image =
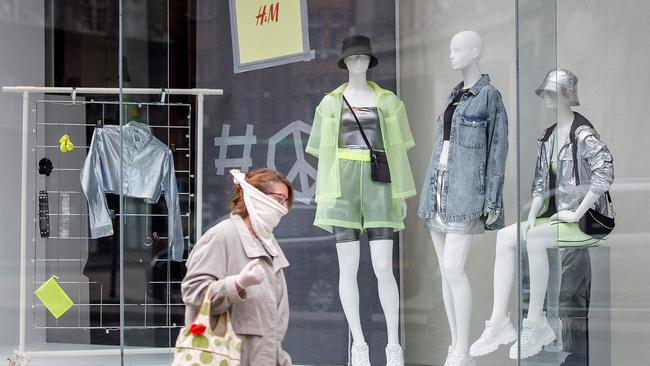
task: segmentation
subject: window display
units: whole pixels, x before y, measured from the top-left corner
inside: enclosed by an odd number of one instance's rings
[[[96,366],[175,364],[303,365],[586,366],[641,365],[649,358],[648,226],[645,207],[650,198],[650,170],[645,149],[650,127],[645,121],[648,47],[640,47],[650,31],[650,2],[632,0],[624,6],[612,0],[463,2],[378,0],[135,1],[131,0],[73,1],[9,0],[0,9],[0,75],[5,178],[0,184],[6,220],[0,220],[5,242],[0,289],[5,296],[0,322],[15,331],[0,335],[0,346],[12,366],[60,364],[62,359],[91,357]]]

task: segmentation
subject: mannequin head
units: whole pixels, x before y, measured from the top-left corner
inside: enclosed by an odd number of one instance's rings
[[[355,55],[348,56],[344,58],[344,62],[350,74],[364,74],[368,70],[370,62],[370,56],[361,54]]]
[[[542,98],[544,99],[546,107],[549,109],[570,109],[572,105],[571,101],[567,98],[560,94],[557,94],[555,90],[551,90],[550,86],[546,88],[542,94]]]
[[[451,65],[453,70],[465,70],[473,66],[477,66],[482,54],[483,44],[481,36],[477,32],[471,31],[461,31],[452,37],[450,44],[450,56]]]

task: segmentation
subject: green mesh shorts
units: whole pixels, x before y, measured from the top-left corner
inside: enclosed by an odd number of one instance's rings
[[[333,233],[332,226],[336,226],[361,230],[369,228],[392,228],[396,231],[404,229],[402,210],[402,199],[392,199],[391,184],[371,181],[370,161],[339,159],[341,192],[341,196],[335,199],[318,201],[314,225]]]
[[[559,248],[571,248],[592,247],[601,245],[605,239],[596,239],[581,231],[577,223],[569,223],[560,221],[550,220],[547,218],[537,218],[535,221],[535,226],[541,225],[546,223],[557,227],[557,233],[556,243]]]

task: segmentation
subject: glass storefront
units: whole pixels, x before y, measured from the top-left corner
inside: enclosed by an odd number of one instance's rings
[[[647,286],[645,206],[650,202],[650,171],[645,154],[644,93],[650,82],[647,65],[650,5],[643,1],[582,0],[452,1],[143,0],[0,0],[0,104],[3,108],[1,204],[4,257],[0,265],[0,322],[9,330],[0,337],[0,349],[11,365],[160,365],[173,363],[177,338],[185,324],[188,278],[197,272],[189,257],[207,231],[230,218],[234,168],[246,173],[263,167],[279,171],[293,184],[294,204],[272,233],[290,265],[283,269],[289,306],[288,328],[281,345],[296,365],[645,365],[650,303]],[[229,306],[235,329],[249,347],[258,335],[250,310]],[[274,264],[278,254],[260,238],[261,253]],[[249,287],[249,301],[271,301]],[[224,276],[238,275],[240,268],[229,268]],[[391,182],[381,182],[382,166]]]

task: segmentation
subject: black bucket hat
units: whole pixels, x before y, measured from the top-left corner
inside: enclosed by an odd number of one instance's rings
[[[342,45],[342,54],[338,62],[338,67],[343,69],[347,69],[344,59],[349,56],[356,55],[365,55],[370,56],[369,69],[377,65],[378,61],[377,57],[373,54],[371,47],[370,40],[368,37],[360,35],[355,35],[353,36],[349,36],[344,39]]]

